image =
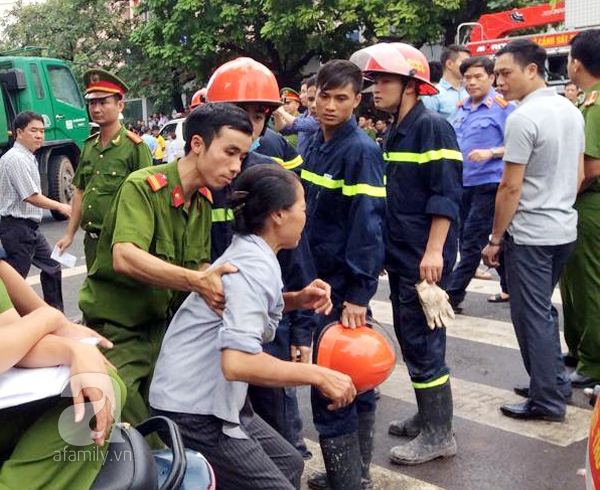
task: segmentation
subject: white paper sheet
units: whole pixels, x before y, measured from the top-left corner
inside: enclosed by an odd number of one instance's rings
[[[64,252],[61,256],[59,246],[55,245],[51,255],[51,258],[62,264],[66,265],[68,267],[72,268],[75,266],[77,258],[73,255],[66,252]]]

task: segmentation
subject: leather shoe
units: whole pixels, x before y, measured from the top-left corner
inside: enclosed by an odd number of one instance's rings
[[[584,374],[582,374],[574,370],[570,375],[571,383],[573,387],[578,388],[593,387],[597,384],[600,384],[600,380]]]
[[[575,368],[577,367],[579,360],[576,356],[572,356],[572,355],[568,353],[565,353],[562,355],[565,366]]]
[[[553,422],[563,422],[565,419],[565,415],[556,415],[545,412],[531,404],[529,400],[515,404],[505,404],[500,407],[501,412],[506,416],[517,419],[526,420],[543,420]]]
[[[525,398],[529,398],[529,386],[524,385],[521,385],[513,387],[513,390],[516,394]],[[567,395],[565,395],[566,402],[570,402],[572,398],[572,394],[571,393]]]

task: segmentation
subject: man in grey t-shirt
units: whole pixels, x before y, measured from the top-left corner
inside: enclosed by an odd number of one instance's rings
[[[493,228],[489,243],[483,251],[484,262],[489,266],[497,266],[500,251],[503,247],[510,297],[511,315],[525,367],[530,377],[530,386],[514,388],[516,393],[527,398],[523,403],[502,405],[501,410],[504,415],[520,419],[540,419],[558,422],[564,421],[566,400],[571,394],[571,385],[563,363],[560,347],[557,310],[552,306],[551,297],[562,269],[573,249],[577,233],[577,213],[573,207],[583,170],[584,128],[582,115],[571,103],[546,86],[543,76],[546,54],[544,49],[527,39],[510,43],[497,53],[495,68],[498,89],[506,99],[521,101],[519,107],[508,117],[505,130],[505,164],[503,176],[497,195]]]

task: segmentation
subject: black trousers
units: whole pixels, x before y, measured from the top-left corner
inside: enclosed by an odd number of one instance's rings
[[[50,305],[62,311],[64,310],[61,282],[61,268],[59,263],[50,258],[51,248],[39,229],[39,224],[32,220],[9,217],[2,217],[0,221],[0,239],[7,255],[6,260],[22,277],[26,278],[32,264],[41,270],[40,277],[44,300]]]
[[[298,451],[269,425],[253,412],[248,401],[240,414],[241,429],[247,434],[248,439],[236,439],[223,434],[223,421],[212,415],[200,415],[168,412],[151,408],[151,415],[163,415],[174,421],[179,427],[185,447],[202,453],[214,469],[219,490],[292,490],[300,488],[300,480],[304,467],[304,463]]]

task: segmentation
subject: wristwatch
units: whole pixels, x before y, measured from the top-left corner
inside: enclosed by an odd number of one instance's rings
[[[501,246],[502,242],[502,240],[498,241],[499,242],[494,242],[494,241],[490,239],[488,242],[489,245],[494,246]]]
[[[492,147],[494,148],[490,148],[490,150],[492,154],[492,159],[497,159],[502,157],[500,148],[496,147]]]

